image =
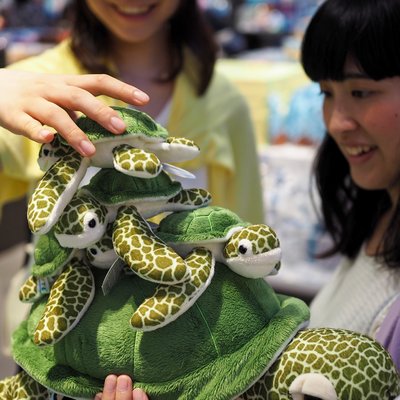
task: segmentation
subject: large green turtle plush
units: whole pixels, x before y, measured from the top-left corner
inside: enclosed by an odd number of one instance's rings
[[[167,326],[151,332],[133,331],[125,322],[140,303],[154,292],[155,284],[132,275],[117,282],[109,294],[104,296],[100,288],[106,272],[98,269],[93,271],[96,291],[92,304],[75,329],[54,345],[40,348],[32,342],[33,332],[46,304],[46,298],[40,299],[34,306],[28,318],[13,335],[13,353],[16,361],[25,371],[0,382],[0,398],[5,400],[26,399],[53,399],[54,393],[76,399],[92,399],[101,388],[105,377],[110,373],[131,375],[137,386],[144,389],[152,400],[225,400],[237,398],[259,400],[319,399],[328,400],[393,400],[400,392],[400,381],[394,365],[386,351],[372,339],[348,331],[327,329],[305,329],[309,315],[307,306],[296,298],[279,295],[262,279],[251,279],[240,276],[221,263],[216,263],[213,280],[203,294],[189,310]]]
[[[65,143],[57,135],[52,144],[45,144],[40,152],[39,165],[48,169],[31,196],[28,206],[28,224],[33,233],[47,233],[57,220],[59,215],[74,195],[89,166],[93,166],[101,168],[114,168],[129,175],[147,178],[157,176],[164,168],[172,173],[181,174],[187,172],[166,163],[190,160],[199,154],[199,147],[193,142],[184,138],[168,137],[168,132],[143,112],[134,109],[114,107],[126,123],[127,127],[126,131],[120,135],[113,134],[91,119],[85,116],[79,118],[76,123],[87,135],[96,147],[96,153],[92,158],[82,157]]]

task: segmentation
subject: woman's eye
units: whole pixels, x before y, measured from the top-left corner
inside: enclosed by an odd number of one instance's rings
[[[330,91],[322,89],[320,91],[320,95],[326,98],[332,97],[331,96],[331,95]]]
[[[368,95],[372,92],[365,90],[353,90],[351,93],[353,97],[360,98],[364,98],[368,97]]]

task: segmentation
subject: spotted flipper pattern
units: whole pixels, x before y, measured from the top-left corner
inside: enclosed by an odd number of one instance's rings
[[[92,301],[94,294],[94,279],[90,268],[86,265],[78,258],[73,258],[56,280],[51,289],[50,293],[43,315],[36,328],[33,339],[34,343],[40,346],[54,344],[66,335],[79,321]]]
[[[142,217],[134,206],[120,208],[114,223],[113,236],[114,247],[116,252],[135,273],[144,279],[158,283],[164,283],[173,284],[185,281],[190,278],[190,271],[185,262],[180,256],[163,242],[154,234],[149,225]]]
[[[55,279],[50,277],[48,278],[41,278],[30,275],[21,287],[19,291],[19,300],[24,303],[32,303],[36,301],[45,295],[50,293],[50,288]]]
[[[257,400],[261,399],[272,400],[289,400],[293,398],[289,392],[289,387],[299,375],[312,373],[321,374],[328,378],[336,392],[338,399],[358,399],[362,400],[393,399],[400,393],[400,378],[388,353],[383,350],[382,346],[369,337],[345,330],[320,328],[300,331],[286,348],[278,359],[263,377],[241,396],[244,400]]]
[[[89,164],[89,158],[83,158],[77,153],[73,153],[67,155],[55,163],[46,173],[40,181],[33,193],[28,203],[27,216],[29,228],[33,233],[40,234],[44,234],[48,232],[57,221],[58,217],[74,195],[80,182],[85,174]]]
[[[0,400],[46,400],[50,398],[50,394],[46,388],[41,385],[28,375],[25,371],[21,371],[21,372],[11,377],[6,378],[0,381]]]
[[[208,205],[211,201],[211,194],[207,190],[199,188],[194,188],[190,189],[183,189],[175,196],[168,200],[167,205],[176,204],[178,209],[188,209],[200,207]]]
[[[195,248],[187,257],[185,261],[192,271],[190,280],[177,285],[158,285],[154,295],[143,302],[134,313],[131,319],[131,327],[136,330],[149,331],[157,329],[168,324],[173,321],[190,308],[209,285],[214,274],[214,269],[215,261],[210,251],[203,248]]]
[[[149,178],[156,177],[162,170],[162,166],[161,162],[154,153],[151,153],[139,148],[135,148],[127,144],[124,144],[117,146],[113,149],[114,167],[117,170],[125,174],[143,178]]]

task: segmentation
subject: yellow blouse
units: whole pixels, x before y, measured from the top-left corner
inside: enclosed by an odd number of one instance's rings
[[[200,156],[193,161],[178,164],[183,168],[195,170],[205,166],[207,170],[208,189],[211,193],[213,200],[212,204],[227,207],[239,214],[244,219],[251,222],[262,222],[264,218],[262,200],[261,183],[255,136],[248,107],[243,97],[228,79],[216,72],[206,93],[201,98],[196,95],[192,81],[195,76],[196,65],[193,57],[187,51],[184,70],[178,77],[174,89],[169,120],[166,127],[171,136],[183,136],[195,141],[201,149]],[[24,137],[12,134],[4,129],[0,129],[0,161],[2,170],[0,172],[0,210],[4,203],[20,198],[31,190],[43,173],[37,165],[37,157],[40,145]],[[37,56],[23,60],[8,67],[21,70],[59,74],[81,74],[86,73],[70,49],[69,40],[65,41]],[[110,105],[127,105],[112,98],[100,96],[101,100]]]

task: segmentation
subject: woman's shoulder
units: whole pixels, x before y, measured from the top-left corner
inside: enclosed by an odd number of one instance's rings
[[[76,57],[73,53],[71,48],[69,39],[66,39],[53,47],[35,56],[30,57],[11,64],[8,68],[28,71],[48,73],[69,74],[80,74],[85,72]]]

